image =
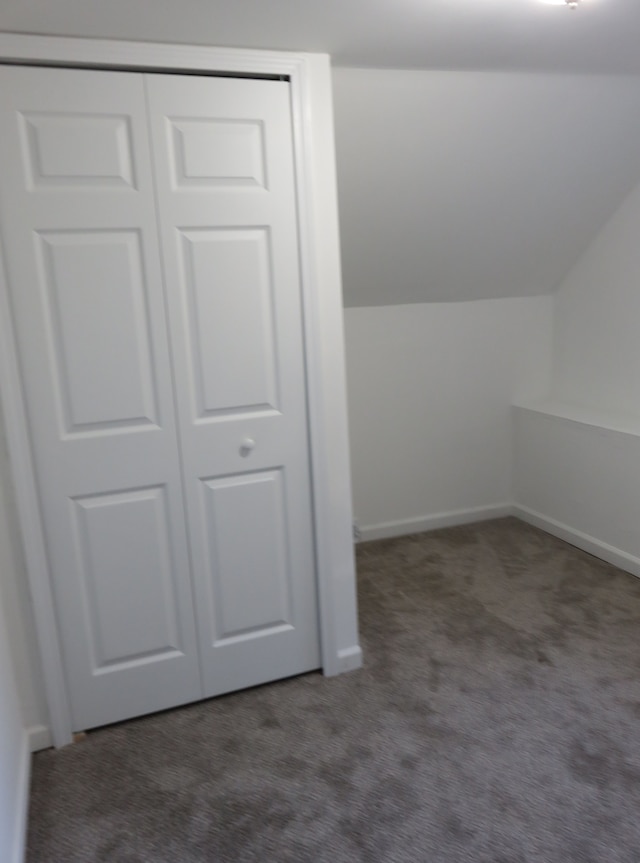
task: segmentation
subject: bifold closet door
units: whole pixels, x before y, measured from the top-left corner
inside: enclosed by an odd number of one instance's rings
[[[0,67],[0,204],[1,229],[45,535],[74,727],[79,730],[200,698],[201,690],[168,346],[143,79],[142,75],[96,71]]]
[[[317,668],[320,664],[313,548],[298,240],[289,84],[283,81],[150,75],[146,79],[165,275],[170,289],[167,294],[199,637],[205,695],[212,695]]]

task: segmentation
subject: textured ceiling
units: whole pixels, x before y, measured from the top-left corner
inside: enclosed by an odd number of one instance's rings
[[[2,0],[0,7],[0,30],[46,34],[117,38],[327,52],[333,55],[335,65],[392,68],[524,70],[607,73],[640,73],[640,2],[636,0],[583,0],[577,11],[536,0],[54,0]]]

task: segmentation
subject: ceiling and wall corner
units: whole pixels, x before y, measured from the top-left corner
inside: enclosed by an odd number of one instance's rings
[[[302,2],[298,0],[183,0],[179,3],[168,0],[111,0],[103,3],[78,0],[4,0],[0,12],[0,30],[29,33],[175,42],[330,53],[336,66],[383,68],[527,71],[606,74],[640,73],[640,53],[637,48],[640,25],[640,4],[627,0],[584,0],[576,11],[531,0],[329,0]]]
[[[115,0],[102,4],[73,0],[4,0],[0,9],[0,31],[328,52],[333,57],[345,304],[356,306],[551,294],[640,176],[640,92],[635,75],[640,74],[640,4],[608,0],[584,0],[576,10],[535,0],[327,0],[321,3],[301,3],[297,0],[207,0],[160,0]]]

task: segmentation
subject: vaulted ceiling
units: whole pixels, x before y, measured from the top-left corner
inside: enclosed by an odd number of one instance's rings
[[[640,72],[640,3],[635,0],[582,0],[576,11],[541,0],[54,0],[2,0],[0,7],[0,30],[160,41],[178,41],[221,45],[330,52],[336,65],[394,68],[449,69],[516,69],[573,72],[614,73]]]

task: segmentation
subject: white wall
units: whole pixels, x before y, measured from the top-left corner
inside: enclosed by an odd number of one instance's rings
[[[566,278],[557,295],[554,347],[554,369],[552,395],[555,400],[575,402],[602,410],[640,415],[640,186],[636,186]]]
[[[27,737],[23,724],[7,631],[7,618],[0,594],[0,860],[7,863],[20,863],[23,856],[28,791],[29,757]]]
[[[469,520],[469,511],[503,506],[511,501],[511,447],[510,404],[514,398],[540,397],[548,386],[552,331],[552,297],[539,297],[438,304],[424,304],[347,309],[345,318],[349,407],[355,515],[366,538],[421,529],[441,523],[442,516],[454,512]]]
[[[517,514],[536,525],[640,577],[640,421],[635,429],[609,428],[601,424],[607,417],[600,414],[554,405],[551,411],[547,405],[543,410],[517,407],[514,411],[514,496]]]
[[[335,69],[333,75],[345,300],[348,307],[534,295],[552,293],[640,176],[640,89],[637,78],[491,73]]]
[[[355,515],[367,537],[403,532],[497,512],[515,496],[527,518],[540,507],[550,529],[559,523],[603,547],[626,540],[617,552],[626,560],[638,546],[634,523],[640,524],[640,499],[633,496],[635,469],[623,467],[636,451],[631,422],[594,411],[640,414],[640,292],[636,287],[640,270],[640,188],[625,200],[640,178],[640,89],[636,78],[338,69],[333,72],[340,207]],[[545,425],[534,412],[516,415],[516,471],[511,460],[510,402],[552,400],[591,407],[589,415],[556,416]],[[626,507],[628,512],[615,531],[611,520]]]
[[[640,289],[640,245],[637,234],[640,223],[640,186],[633,190],[568,275],[555,298],[554,356],[550,397],[542,403],[515,410],[515,467],[514,496],[521,515],[563,538],[640,576]]]
[[[23,551],[11,478],[2,413],[0,408],[0,596],[6,610],[8,640],[12,650],[19,696],[25,724],[30,731],[32,748],[43,748],[50,745],[47,710],[41,669]]]

